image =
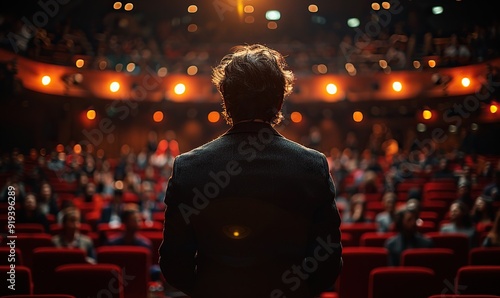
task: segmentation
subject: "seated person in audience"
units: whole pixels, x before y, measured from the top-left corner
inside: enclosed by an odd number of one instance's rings
[[[469,210],[467,206],[464,202],[460,201],[456,201],[450,205],[449,213],[450,215],[450,223],[443,224],[440,229],[440,233],[461,233],[467,236],[469,239],[471,247],[475,245],[474,244],[476,239],[476,228],[472,220]]]
[[[457,195],[457,200],[463,202],[469,210],[471,209],[473,204],[472,191],[471,181],[467,178],[463,177],[460,177],[458,182]]]
[[[344,212],[344,216],[343,221],[345,223],[361,223],[372,222],[366,215],[366,204],[365,195],[361,193],[355,193],[350,200],[350,206],[348,212]]]
[[[54,192],[51,184],[47,182],[43,182],[41,185],[40,189],[40,193],[38,197],[38,205],[40,209],[43,214],[47,215],[52,214],[50,215],[56,216],[59,210],[58,204],[58,200],[57,196]]]
[[[46,215],[42,213],[39,209],[37,205],[37,201],[34,193],[28,193],[24,201],[23,208],[20,209],[16,219],[17,223],[37,223],[43,226],[46,233],[49,233],[49,223]]]
[[[127,204],[127,205],[122,213],[122,222],[125,227],[125,231],[119,235],[114,237],[110,238],[106,244],[108,245],[141,246],[146,248],[153,252],[153,246],[150,240],[139,233],[140,227],[142,220],[140,211],[137,205],[133,204]],[[150,269],[151,279],[156,281],[161,278],[161,270],[158,264],[152,264]]]
[[[53,236],[52,240],[53,244],[57,247],[61,247],[78,248],[86,252],[87,256],[86,257],[87,262],[92,263],[96,263],[95,256],[96,258],[95,251],[93,242],[91,238],[85,235],[81,234],[79,230],[81,221],[81,215],[79,209],[75,208],[67,208],[65,213],[63,216],[61,233],[57,235]]]
[[[380,232],[388,232],[392,227],[393,221],[395,216],[396,194],[392,192],[388,192],[383,195],[382,201],[385,210],[377,214],[375,220],[378,226],[377,230]]]
[[[483,247],[500,247],[500,209],[496,212],[496,216],[491,230],[489,231],[482,244]]]
[[[493,175],[493,182],[485,186],[483,190],[483,194],[489,197],[494,201],[500,201],[500,192],[499,194],[500,186],[500,170],[496,170]]]
[[[438,179],[442,179],[442,178],[446,179],[455,178],[455,176],[453,172],[450,168],[448,159],[447,159],[443,157],[439,159],[439,161],[438,165],[432,176],[432,178]]]
[[[432,240],[418,232],[417,227],[418,211],[414,208],[409,208],[406,206],[396,213],[394,225],[397,234],[388,239],[385,244],[385,248],[388,250],[389,258],[388,262],[389,266],[399,266],[401,254],[405,249],[420,248],[429,248],[434,246]]]
[[[142,221],[140,210],[137,204],[127,204],[121,214],[121,221],[124,225],[125,231],[121,233],[117,236],[110,238],[107,243],[109,245],[131,245],[142,246],[152,250],[152,244],[150,240],[139,233],[140,228]]]
[[[495,216],[495,210],[491,199],[483,195],[477,197],[474,203],[474,205],[471,211],[472,221],[473,219],[474,224],[489,224],[494,222]]]
[[[111,201],[108,205],[104,206],[101,210],[101,215],[99,223],[106,223],[112,226],[118,226],[122,223],[121,219],[125,204],[123,201],[123,192],[120,190],[115,190]]]

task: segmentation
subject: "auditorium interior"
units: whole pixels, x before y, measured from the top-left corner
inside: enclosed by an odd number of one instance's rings
[[[286,138],[325,154],[336,189],[335,199],[341,218],[343,268],[337,280],[317,298],[375,298],[384,297],[447,298],[500,297],[500,79],[500,18],[490,2],[466,0],[361,0],[339,1],[317,0],[188,0],[157,1],[149,0],[27,0],[5,3],[0,11],[0,213],[2,228],[0,235],[0,297],[60,297],[174,298],[187,296],[170,286],[159,271],[158,262],[165,212],[164,197],[175,157],[213,140],[231,128],[222,114],[221,96],[212,82],[212,70],[235,45],[261,43],[282,53],[295,77],[293,91],[285,98],[282,109],[284,120],[274,128]],[[394,264],[388,242],[398,233],[394,225],[394,212],[412,204],[418,209],[417,231],[433,242],[432,248],[412,248],[400,251]],[[140,221],[137,231],[146,247],[110,246],[107,240],[129,229],[121,218],[104,218],[107,210],[116,203],[136,207]],[[89,239],[88,251],[58,248],[56,238],[67,228],[62,219],[65,208],[77,208],[77,232]]]

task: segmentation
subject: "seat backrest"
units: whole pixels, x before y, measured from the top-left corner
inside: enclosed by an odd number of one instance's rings
[[[11,268],[10,265],[2,265],[0,268],[0,274],[3,276],[0,279],[0,298],[6,295],[19,294],[24,294],[29,295],[33,294],[33,283],[31,271],[30,267],[20,265],[16,265],[15,268]]]
[[[15,248],[11,248],[8,246],[1,246],[0,249],[0,265],[6,265],[15,264],[16,266],[20,265],[24,265],[22,253],[20,249],[16,247]]]
[[[427,297],[433,294],[439,293],[437,284],[433,270],[425,267],[384,267],[380,268],[376,268],[371,271],[369,279],[369,289],[367,298],[399,298],[403,297],[408,298],[418,298]]]
[[[96,249],[97,263],[104,263],[115,264],[121,268],[125,284],[124,291],[124,297],[127,298],[143,297],[147,295],[149,280],[150,282],[151,251],[145,247],[135,246],[101,246]],[[127,278],[133,276],[133,278]]]
[[[408,249],[402,252],[400,266],[420,266],[432,269],[436,276],[438,282],[444,283],[446,280],[452,283],[459,267],[456,262],[453,250],[445,248],[415,248],[411,249]]]
[[[45,226],[40,223],[16,223],[15,227],[15,231],[18,233],[45,233]]]
[[[470,242],[467,236],[463,234],[457,233],[446,233],[446,234],[438,232],[430,232],[425,234],[425,235],[433,241],[433,246],[437,248],[448,248],[453,250],[456,257],[456,262],[459,267],[467,265],[468,261],[468,257],[470,246]]]
[[[121,268],[114,264],[67,264],[56,267],[55,274],[55,280],[57,284],[57,293],[73,295],[77,297],[101,297],[124,298],[124,287]]]
[[[360,246],[367,247],[384,247],[387,240],[388,239],[397,234],[394,232],[387,232],[383,233],[375,232],[367,232],[362,235],[360,239]]]
[[[340,227],[341,232],[351,234],[353,238],[354,246],[358,246],[360,242],[361,235],[362,235],[367,232],[376,232],[376,231],[378,227],[376,223],[375,222],[372,222],[368,223],[356,223],[342,224]]]
[[[469,252],[469,261],[468,265],[495,265],[500,266],[500,247],[474,247]]]
[[[468,265],[460,268],[457,273],[455,285],[455,293],[466,294],[477,294],[500,295],[500,288],[499,284],[500,278],[500,266],[479,266]]]
[[[339,297],[367,297],[368,293],[368,285],[369,275],[372,269],[387,266],[388,258],[388,253],[385,248],[377,247],[345,247],[342,254],[343,262],[343,267],[338,279],[338,289]]]
[[[24,265],[31,268],[32,266],[32,257],[34,249],[40,247],[53,247],[54,245],[52,241],[52,236],[47,233],[17,233],[16,246],[23,252],[23,259]]]
[[[34,294],[49,294],[55,292],[55,288],[54,278],[55,270],[58,266],[68,264],[86,264],[86,254],[83,250],[76,248],[41,247],[38,247],[33,252],[33,257],[32,268],[34,287]]]

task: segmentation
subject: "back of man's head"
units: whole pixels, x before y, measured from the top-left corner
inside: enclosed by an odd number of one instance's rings
[[[294,77],[290,70],[285,70],[286,64],[284,57],[278,52],[263,45],[256,44],[252,45],[238,46],[233,49],[233,53],[227,55],[223,58],[218,66],[213,69],[212,81],[222,96],[224,113],[227,123],[232,124],[240,121],[257,119],[276,124],[280,123],[282,116],[280,112],[284,98],[292,92]]]

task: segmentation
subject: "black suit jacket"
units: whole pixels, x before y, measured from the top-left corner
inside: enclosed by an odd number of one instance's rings
[[[160,266],[167,282],[192,297],[250,297],[314,297],[323,291],[331,290],[342,267],[340,235],[340,217],[335,202],[335,189],[325,156],[321,153],[286,139],[269,124],[258,122],[237,123],[223,135],[212,141],[189,152],[177,156],[166,191],[165,202],[167,206],[164,225],[164,238],[160,248]]]

